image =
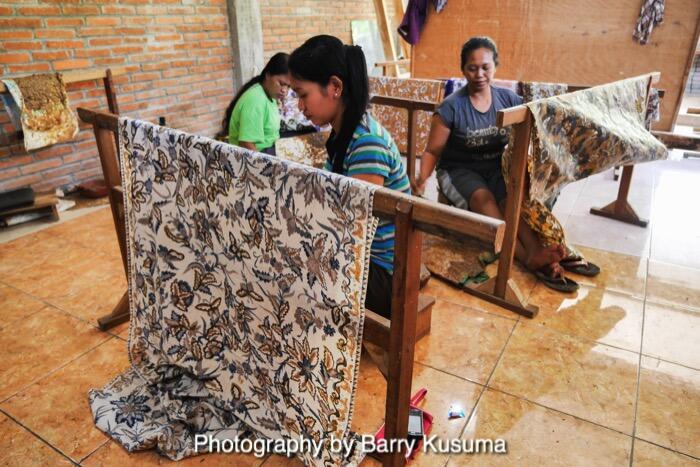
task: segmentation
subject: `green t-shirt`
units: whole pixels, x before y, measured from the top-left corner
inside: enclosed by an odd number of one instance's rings
[[[229,142],[238,146],[240,141],[255,143],[257,149],[261,150],[271,147],[279,137],[280,117],[276,100],[268,98],[261,84],[255,84],[242,94],[234,108],[229,124]]]

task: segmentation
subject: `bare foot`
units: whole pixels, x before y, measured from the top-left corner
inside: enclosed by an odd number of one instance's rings
[[[553,245],[546,247],[544,247],[531,253],[526,262],[526,267],[530,270],[535,271],[547,265],[551,265],[553,263],[557,263],[565,256],[565,248],[561,245]]]

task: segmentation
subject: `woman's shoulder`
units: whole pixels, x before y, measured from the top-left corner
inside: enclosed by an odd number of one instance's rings
[[[393,141],[388,131],[368,113],[365,114],[355,130],[351,144],[352,149],[356,149],[363,146],[372,146],[390,149]]]
[[[522,97],[510,89],[496,86],[492,86],[492,94],[504,104],[508,106],[513,106],[522,104]]]

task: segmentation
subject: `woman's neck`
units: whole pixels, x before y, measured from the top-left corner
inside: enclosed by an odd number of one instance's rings
[[[269,80],[271,79],[270,77],[266,76],[262,78],[264,79],[260,82],[260,84],[269,100],[273,100],[276,98],[275,97],[271,95],[271,94],[268,88],[270,84]]]
[[[473,89],[468,83],[468,88],[469,94],[471,97],[480,98],[490,98],[491,94],[491,86],[489,85],[477,90]]]

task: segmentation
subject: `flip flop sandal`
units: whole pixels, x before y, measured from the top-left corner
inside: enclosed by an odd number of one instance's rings
[[[562,268],[569,272],[580,275],[590,277],[594,277],[600,273],[600,268],[596,265],[581,258],[579,259],[563,260],[559,262]]]
[[[540,270],[534,271],[534,275],[548,287],[554,290],[567,293],[576,291],[579,287],[579,284],[571,279],[565,276],[557,277],[553,277]]]

